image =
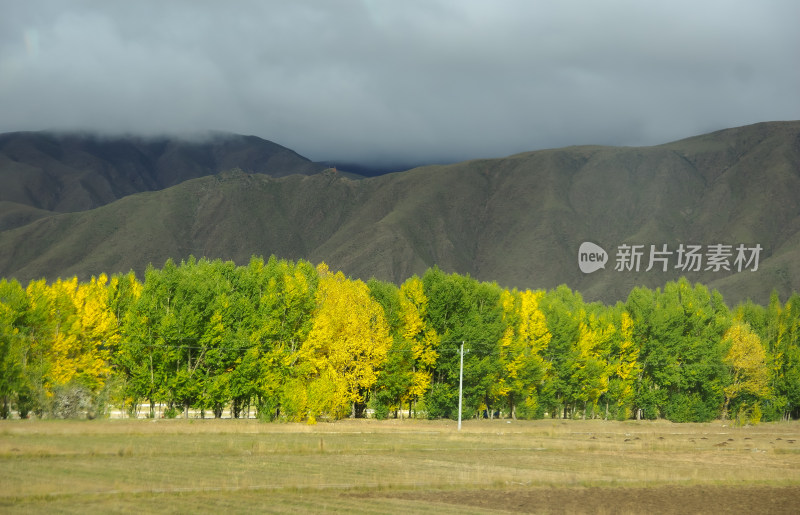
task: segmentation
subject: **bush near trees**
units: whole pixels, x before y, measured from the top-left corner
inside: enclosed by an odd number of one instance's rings
[[[741,423],[800,418],[800,296],[794,294],[784,303],[774,294],[766,307],[744,302],[730,310],[720,293],[682,279],[660,289],[635,288],[626,301],[611,305],[584,302],[580,294],[563,285],[550,291],[510,290],[434,267],[397,285],[373,279],[365,283],[307,262],[254,258],[245,266],[194,258],[146,270],[142,282],[132,273],[109,277],[102,275],[82,284],[75,278],[51,282],[33,281],[24,287],[15,280],[0,280],[0,417],[92,417],[105,415],[111,405],[136,414],[144,405],[165,407],[161,416],[176,416],[197,409],[205,416],[256,414],[266,420],[314,421],[364,416],[369,407],[376,417],[456,418],[461,344],[464,348],[464,417],[650,419],[663,418],[678,422],[732,418]]]

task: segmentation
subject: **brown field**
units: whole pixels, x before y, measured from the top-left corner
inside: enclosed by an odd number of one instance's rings
[[[0,422],[0,511],[64,513],[109,512],[428,513],[797,513],[800,508],[800,422],[777,423],[738,428],[722,422],[703,424],[673,424],[666,422],[540,421],[466,421],[460,433],[452,421],[344,421],[314,425],[261,423],[253,420],[138,420],[60,421],[14,420]]]

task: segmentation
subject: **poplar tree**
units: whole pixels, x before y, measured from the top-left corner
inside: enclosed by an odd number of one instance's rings
[[[735,322],[724,335],[724,342],[730,346],[725,357],[725,363],[730,367],[732,377],[730,383],[724,388],[725,400],[722,411],[722,418],[727,418],[731,401],[739,400],[740,410],[735,411],[745,413],[749,411],[748,421],[758,422],[761,418],[760,399],[768,396],[769,392],[768,386],[769,374],[765,359],[765,352],[759,337],[753,332],[748,324],[739,320]],[[743,401],[739,399],[746,397]]]
[[[641,375],[641,366],[638,360],[640,349],[633,336],[633,320],[627,311],[615,308],[614,312],[618,312],[618,329],[615,337],[612,341],[609,354],[610,373],[607,403],[613,403],[613,417],[619,420],[626,420],[632,416],[636,387]]]
[[[506,397],[508,403],[510,416],[516,420],[518,406],[522,406],[526,418],[534,418],[540,413],[539,396],[542,385],[550,369],[550,363],[545,360],[545,352],[552,338],[544,313],[540,310],[540,303],[544,296],[544,292],[526,290],[522,292],[505,290],[501,297],[504,319],[506,326],[500,345],[500,357],[504,370],[500,380],[500,390],[502,395]]]
[[[665,284],[664,291],[635,288],[629,296],[626,308],[632,318],[634,340],[640,343],[640,357],[642,376],[637,393],[636,403],[646,418],[664,417],[674,421],[707,421],[719,416],[724,400],[724,387],[730,379],[723,359],[725,350],[721,339],[730,324],[730,315],[721,295],[700,284],[693,286],[685,279]]]
[[[400,289],[400,309],[402,324],[402,336],[405,348],[410,349],[411,377],[411,383],[405,396],[405,400],[416,402],[424,396],[431,387],[433,369],[438,357],[439,336],[427,320],[428,299],[425,295],[422,281],[415,276],[403,283]]]
[[[0,279],[0,418],[9,418],[13,406],[24,414],[27,409],[26,402],[24,377],[26,354],[28,342],[25,332],[24,315],[27,309],[27,297],[23,288],[16,280]]]
[[[366,393],[376,380],[378,369],[385,359],[392,340],[380,305],[370,296],[368,287],[361,281],[347,279],[341,272],[331,273],[323,262],[318,266],[319,284],[315,297],[316,305],[311,329],[299,352],[298,367],[300,381],[294,382],[294,388],[305,388],[305,393],[300,396],[302,402],[297,403],[302,410],[296,414],[312,423],[322,414],[334,419],[341,418],[349,413],[354,416],[358,415],[358,405],[364,402]]]

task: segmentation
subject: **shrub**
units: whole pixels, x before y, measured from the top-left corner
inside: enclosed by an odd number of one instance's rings
[[[427,415],[429,419],[448,418],[454,419],[457,415],[458,397],[457,391],[454,393],[448,385],[442,384],[434,384],[429,391],[426,397]],[[468,418],[465,414],[463,418]]]
[[[93,403],[92,395],[90,390],[84,386],[76,383],[72,383],[55,388],[54,390],[50,408],[50,414],[55,418],[65,419],[84,418],[88,417]]]

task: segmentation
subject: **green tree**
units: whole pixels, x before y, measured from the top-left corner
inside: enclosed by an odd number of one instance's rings
[[[392,343],[386,359],[380,368],[377,379],[374,385],[371,402],[376,418],[385,419],[393,411],[396,417],[403,402],[407,397],[414,380],[414,370],[413,353],[410,340],[405,339],[404,322],[401,310],[400,290],[394,284],[377,280],[373,278],[367,284],[371,295],[382,307],[392,339]]]
[[[464,416],[469,417],[484,409],[491,415],[494,411],[494,405],[503,398],[498,380],[502,372],[499,354],[499,346],[504,331],[503,310],[500,300],[502,289],[494,283],[480,283],[468,277],[455,274],[447,275],[435,267],[426,272],[422,279],[424,295],[428,299],[426,322],[437,334],[440,341],[435,371],[432,375],[433,384],[426,397],[428,416],[433,418],[442,417],[456,418],[457,397],[460,360],[459,348],[462,341],[466,343],[467,352],[464,361]],[[434,387],[437,383],[443,387]]]
[[[155,416],[155,404],[166,400],[169,378],[173,369],[168,366],[168,362],[175,359],[176,348],[170,346],[162,333],[162,320],[169,315],[174,300],[175,278],[178,268],[169,259],[162,270],[149,266],[145,272],[144,281],[140,292],[131,303],[124,316],[121,329],[122,337],[118,350],[114,356],[114,365],[123,378],[123,394],[130,413],[135,414],[143,401],[148,401],[150,417]]]
[[[570,418],[574,412],[577,393],[572,378],[578,342],[580,335],[581,314],[585,312],[585,305],[580,294],[571,290],[566,285],[561,285],[555,289],[546,293],[540,304],[546,320],[549,331],[552,337],[544,355],[547,366],[547,372],[540,396],[540,402],[545,412],[553,418],[557,417]]]
[[[666,283],[663,292],[637,288],[632,291],[625,306],[633,322],[633,339],[640,344],[640,361],[642,368],[642,376],[637,389],[636,404],[640,414],[647,418],[664,417],[672,421],[707,421],[719,416],[724,402],[724,387],[728,382],[728,370],[723,361],[725,350],[722,337],[730,324],[730,315],[721,295],[699,284],[692,286],[685,278],[677,282]]]
[[[772,394],[765,404],[764,415],[769,420],[800,418],[800,296],[793,294],[783,306],[776,293],[773,293],[766,311],[766,319],[764,340],[766,344],[766,359],[769,372],[769,386]]]
[[[0,418],[9,418],[12,407],[16,405],[18,410],[22,411],[19,405],[19,397],[21,393],[23,404],[25,400],[24,373],[24,356],[27,345],[25,330],[23,319],[27,306],[27,297],[24,290],[16,280],[8,281],[3,278],[0,282]]]
[[[248,289],[253,292],[252,296],[257,299],[248,338],[256,344],[257,350],[248,355],[252,358],[251,377],[256,381],[249,383],[257,385],[254,390],[260,415],[270,418],[280,416],[282,408],[289,416],[295,416],[299,408],[295,408],[297,393],[304,388],[302,381],[296,381],[298,364],[301,359],[301,348],[311,330],[317,306],[316,295],[319,283],[319,274],[312,264],[303,260],[293,263],[271,257],[265,266],[260,259],[252,260],[248,272]],[[242,385],[247,383],[242,377]]]

